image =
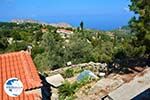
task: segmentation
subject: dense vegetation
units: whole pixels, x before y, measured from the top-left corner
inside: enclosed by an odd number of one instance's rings
[[[144,58],[149,59],[150,43],[150,4],[149,0],[131,0],[130,10],[135,12],[136,17],[133,17],[129,23],[129,27],[124,27],[121,29],[114,30],[109,32],[105,31],[101,31],[89,30],[84,29],[84,24],[82,21],[77,29],[69,28],[66,30],[72,30],[73,34],[67,39],[62,37],[57,31],[58,28],[47,25],[36,24],[26,23],[21,24],[13,23],[0,23],[0,53],[9,52],[13,51],[26,50],[28,46],[32,46],[32,56],[39,70],[55,69],[57,68],[66,66],[66,62],[72,62],[72,64],[76,64],[80,63],[93,61],[94,62],[104,62],[109,63],[119,61],[125,62],[127,64],[128,60],[131,59]]]
[[[149,54],[150,52],[150,1],[148,0],[131,0],[130,10],[134,12],[136,16],[135,16],[131,19],[130,23],[129,23],[132,30],[132,32],[136,33],[137,38],[134,42],[134,45],[137,47],[142,46],[146,46],[146,53]]]
[[[29,45],[33,47],[32,50],[32,56],[39,70],[44,70],[55,69],[57,68],[66,66],[67,61],[68,62],[72,62],[72,64],[76,64],[81,63],[93,61],[94,62],[104,62],[109,63],[117,59],[123,59],[131,57],[140,57],[144,55],[145,51],[145,46],[134,47],[132,44],[132,40],[137,38],[136,37],[136,36],[130,32],[130,28],[126,27],[122,29],[114,30],[110,32],[101,31],[87,30],[83,29],[83,24],[81,25],[82,29],[74,29],[70,28],[67,30],[71,30],[74,32],[70,37],[66,39],[62,38],[60,34],[56,32],[58,28],[47,25],[34,24],[28,23],[21,24],[11,23],[0,23],[0,51],[1,53],[13,51],[26,50]]]

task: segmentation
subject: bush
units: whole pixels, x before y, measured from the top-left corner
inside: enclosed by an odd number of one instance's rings
[[[77,92],[79,88],[80,88],[91,81],[89,77],[87,77],[85,78],[79,82],[76,82],[72,83],[72,84],[67,81],[65,81],[65,83],[61,86],[59,88],[59,100],[74,100],[75,98],[75,92]]]
[[[65,71],[63,75],[65,78],[69,78],[74,76],[74,70],[71,68],[70,68],[66,70]]]
[[[59,99],[62,100],[67,100],[70,98],[74,97],[74,95],[78,88],[78,83],[76,82],[72,83],[72,84],[67,81],[65,81],[65,83],[61,86],[59,88]],[[67,99],[67,98],[68,98],[68,99]]]
[[[42,72],[45,70],[49,70],[48,64],[47,53],[44,53],[36,55],[36,57],[34,59],[35,64],[38,70]]]

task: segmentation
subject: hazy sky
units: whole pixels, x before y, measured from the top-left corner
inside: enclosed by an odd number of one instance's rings
[[[0,21],[10,21],[11,19],[20,18],[28,19],[30,18],[46,22],[66,22],[71,24],[75,26],[79,25],[80,21],[83,20],[85,24],[85,26],[89,28],[104,29],[113,29],[127,24],[129,20],[133,15],[128,9],[129,1],[130,0],[0,0]]]

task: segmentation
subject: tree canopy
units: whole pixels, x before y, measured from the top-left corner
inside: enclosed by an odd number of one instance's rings
[[[136,46],[145,45],[147,49],[147,52],[149,52],[150,48],[150,1],[148,0],[131,0],[130,10],[134,12],[135,14],[135,15],[131,20],[129,23],[131,28],[132,32],[136,33],[137,39],[135,43]]]

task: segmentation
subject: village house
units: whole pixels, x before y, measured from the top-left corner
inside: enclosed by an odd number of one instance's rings
[[[43,95],[44,90],[42,90],[44,87],[43,82],[40,78],[38,71],[37,71],[35,66],[29,53],[25,51],[19,51],[21,52],[17,52],[2,54],[0,54],[0,100],[33,100],[42,100],[40,99],[47,100],[42,98],[46,97],[44,96]],[[4,90],[4,85],[7,80],[14,77],[19,79],[22,82],[23,86],[23,91],[19,96],[15,97],[8,96]]]
[[[68,30],[64,29],[58,29],[56,32],[60,34],[62,38],[69,38],[71,34],[72,36],[73,32],[73,31]]]
[[[48,32],[48,29],[44,28],[41,29],[42,33],[44,33]]]

